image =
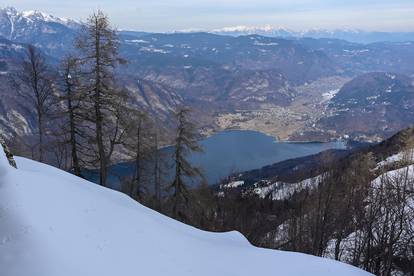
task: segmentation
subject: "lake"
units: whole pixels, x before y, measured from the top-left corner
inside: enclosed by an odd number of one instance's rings
[[[232,173],[255,169],[268,165],[282,161],[299,157],[315,154],[328,149],[342,149],[346,148],[344,142],[330,142],[326,143],[312,142],[278,142],[275,138],[256,131],[231,130],[221,132],[203,140],[201,144],[205,150],[204,154],[192,154],[191,159],[192,163],[198,165],[203,168],[209,184],[213,184]]]
[[[344,142],[330,142],[326,143],[312,142],[279,142],[274,138],[259,132],[253,131],[231,130],[218,133],[199,142],[204,149],[204,153],[195,153],[189,156],[191,163],[202,168],[208,184],[214,184],[232,173],[255,169],[278,162],[294,158],[315,154],[328,149],[342,149],[346,148]],[[113,166],[111,170],[113,175],[126,175],[133,173],[133,165],[126,163]],[[160,150],[169,158],[173,154],[174,147],[167,147]],[[173,168],[168,174],[167,178],[172,178]],[[115,182],[115,177],[110,177],[111,182]],[[172,159],[168,162],[172,164]]]

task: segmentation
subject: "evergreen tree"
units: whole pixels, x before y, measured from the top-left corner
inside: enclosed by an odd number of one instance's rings
[[[198,143],[195,125],[189,120],[190,113],[190,109],[185,107],[178,109],[176,116],[178,123],[176,133],[174,154],[173,158],[175,165],[175,174],[173,182],[170,186],[173,190],[173,203],[172,210],[173,216],[183,219],[183,214],[181,208],[187,206],[189,199],[188,195],[189,195],[187,186],[184,180],[186,178],[202,177],[202,173],[200,169],[191,165],[187,158],[189,153],[194,152],[202,152],[202,149]]]

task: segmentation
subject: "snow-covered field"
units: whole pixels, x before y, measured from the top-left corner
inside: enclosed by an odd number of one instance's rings
[[[220,234],[201,231],[168,218],[142,206],[123,194],[101,187],[49,166],[22,158],[16,158],[18,170],[9,166],[2,150],[0,150],[0,274],[10,276],[89,276],[122,275],[163,276],[167,275],[192,276],[312,275],[322,276],[327,275],[370,275],[351,266],[330,260],[297,253],[292,253],[262,249],[251,246],[241,234],[234,232]]]

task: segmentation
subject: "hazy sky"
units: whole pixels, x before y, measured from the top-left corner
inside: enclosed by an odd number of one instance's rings
[[[312,28],[356,28],[368,30],[399,31],[414,31],[414,0],[275,0],[173,0],[103,0],[99,1],[77,0],[64,1],[50,0],[2,0],[1,6],[13,6],[20,10],[39,10],[59,16],[77,19],[85,19],[90,12],[99,8],[109,14],[114,25],[121,29],[128,29],[150,31],[169,31],[193,28],[206,30],[228,26],[241,25],[250,25],[255,26],[270,25],[290,28],[296,30],[302,30]]]

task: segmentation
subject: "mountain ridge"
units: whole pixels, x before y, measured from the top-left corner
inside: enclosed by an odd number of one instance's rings
[[[401,32],[369,31],[357,29],[310,29],[302,31],[297,31],[286,28],[267,25],[259,27],[240,25],[241,26],[226,27],[210,30],[209,32],[218,34],[235,36],[256,34],[265,36],[289,38],[304,38],[308,37],[313,38],[329,38],[346,40],[351,42],[364,43],[364,44],[378,42],[388,41],[397,42],[414,41],[414,32]]]

